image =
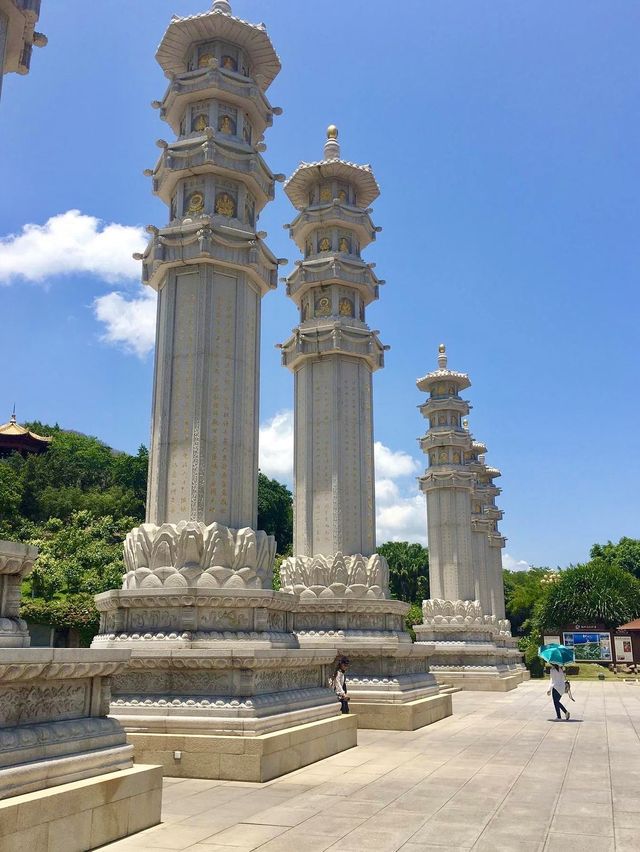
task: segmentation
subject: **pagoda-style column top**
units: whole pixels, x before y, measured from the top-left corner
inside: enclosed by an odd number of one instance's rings
[[[419,390],[433,394],[438,396],[442,395],[457,394],[462,390],[472,386],[467,374],[448,369],[445,343],[440,343],[438,353],[438,369],[427,374],[423,377],[418,379],[416,383]]]
[[[261,91],[265,91],[281,69],[281,63],[263,23],[254,24],[233,16],[228,0],[215,0],[210,11],[185,17],[174,16],[171,21],[156,53],[156,58],[168,78],[213,65],[218,65],[235,79],[254,79]],[[203,50],[205,40],[213,40],[239,47],[245,52],[247,61],[245,65],[229,54],[216,55],[215,51]],[[197,46],[198,56],[194,56],[193,49]]]
[[[360,165],[341,159],[341,150],[338,141],[338,128],[334,125],[330,125],[327,131],[327,137],[324,147],[322,160],[310,163],[302,162],[284,185],[285,192],[297,210],[303,210],[313,205],[309,199],[309,190],[312,185],[333,179],[352,185],[356,195],[356,207],[365,209],[380,195],[380,190],[369,164]]]

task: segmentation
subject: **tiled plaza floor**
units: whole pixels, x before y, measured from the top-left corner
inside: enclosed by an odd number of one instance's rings
[[[454,695],[454,716],[415,732],[358,732],[360,746],[264,785],[216,781],[165,779],[163,824],[102,849],[118,851],[168,849],[195,852],[316,852],[395,852],[419,852],[470,849],[491,852],[554,850],[588,852],[640,850],[640,684],[576,682],[570,722],[555,722],[546,682],[532,681],[507,694],[465,692]]]

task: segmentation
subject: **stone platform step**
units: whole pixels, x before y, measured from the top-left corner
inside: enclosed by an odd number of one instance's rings
[[[450,684],[439,684],[439,694],[447,694],[451,695],[458,692],[462,692],[462,688],[458,686],[454,686]]]

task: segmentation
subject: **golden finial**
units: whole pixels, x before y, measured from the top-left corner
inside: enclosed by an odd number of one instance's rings
[[[444,343],[440,343],[442,344],[439,344],[438,351],[440,354],[444,354],[446,351],[446,347]]]
[[[332,124],[327,129],[327,138],[330,139],[337,140],[338,136],[338,128]]]

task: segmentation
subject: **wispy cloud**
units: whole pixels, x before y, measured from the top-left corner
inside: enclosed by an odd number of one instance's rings
[[[20,233],[0,238],[0,284],[7,284],[20,280],[36,283],[44,283],[56,276],[86,273],[96,276],[109,283],[140,279],[140,263],[132,258],[132,254],[142,250],[146,242],[144,230],[138,227],[106,222],[77,210],[70,210],[52,217],[44,224],[25,224]]]
[[[526,571],[530,570],[531,566],[529,563],[524,560],[517,560],[508,553],[504,551],[502,558],[502,563],[503,569],[514,571]]]

